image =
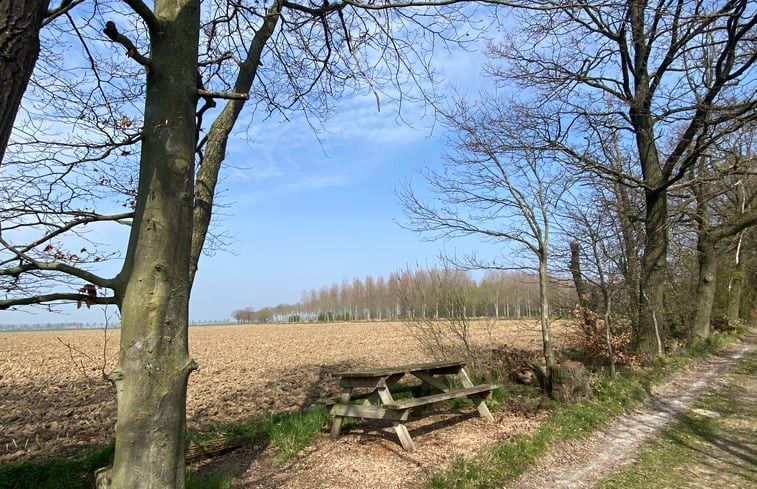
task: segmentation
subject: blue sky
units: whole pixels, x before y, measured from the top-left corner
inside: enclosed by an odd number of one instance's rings
[[[433,266],[441,250],[463,253],[476,246],[475,242],[459,243],[428,242],[397,224],[404,217],[393,191],[423,165],[437,166],[445,149],[439,144],[440,128],[432,129],[433,121],[428,111],[419,105],[404,104],[403,116],[413,127],[398,123],[396,106],[384,95],[379,113],[373,93],[366,91],[339,102],[333,118],[326,123],[320,142],[303,117],[291,116],[289,121],[268,120],[262,123],[238,124],[241,132],[231,141],[222,177],[216,232],[235,235],[224,250],[202,257],[190,305],[191,321],[221,320],[230,317],[233,310],[250,306],[256,309],[281,303],[297,303],[304,292],[347,279],[384,276],[409,266]],[[445,81],[442,90],[475,92],[481,84],[482,55],[460,52],[454,54],[440,53],[436,65]],[[0,324],[51,322],[102,322],[107,313],[113,318],[114,311],[77,309],[73,307],[59,307],[63,314],[48,313],[39,308],[0,312]],[[117,239],[124,239],[125,231],[117,231]]]

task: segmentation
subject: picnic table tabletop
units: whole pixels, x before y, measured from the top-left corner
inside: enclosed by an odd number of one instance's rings
[[[414,372],[430,372],[439,374],[452,373],[456,373],[469,362],[463,360],[457,360],[453,361],[447,361],[424,363],[418,363],[389,367],[383,367],[367,369],[352,370],[334,373],[333,375],[337,377],[347,378],[362,377],[376,377],[393,376],[399,374],[410,374]]]

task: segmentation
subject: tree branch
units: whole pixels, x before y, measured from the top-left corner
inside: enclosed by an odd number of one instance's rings
[[[5,243],[0,236],[0,242],[19,257],[34,248],[70,230],[79,225],[85,225],[89,223],[107,221],[120,222],[124,220],[133,218],[134,212],[118,214],[111,215],[89,214],[82,213],[83,215],[69,222],[29,244],[19,249]],[[24,259],[30,260],[25,257]]]
[[[102,305],[117,304],[115,296],[104,296],[100,297],[77,293],[51,293],[22,298],[12,299],[0,299],[0,310],[5,310],[15,306],[31,305],[38,304],[61,301],[70,302],[84,303],[88,305],[95,304]]]
[[[206,238],[211,218],[215,190],[221,165],[225,158],[227,139],[247,100],[246,99],[230,99],[212,125],[205,139],[206,150],[196,177],[190,274],[190,280],[194,280],[200,255]],[[239,71],[232,90],[233,93],[248,93],[260,67],[263,50],[279,23],[283,1],[275,0],[273,4],[267,9],[264,22],[256,32],[248,48],[246,57],[240,65]]]
[[[210,91],[202,89],[198,89],[197,92],[201,97],[207,97],[224,99],[235,100],[249,100],[249,93],[222,92]]]
[[[16,266],[0,270],[0,276],[17,276],[22,273],[36,270],[45,271],[57,271],[84,280],[100,287],[114,289],[116,280],[104,278],[86,270],[60,262],[41,262],[33,259],[29,262]],[[25,260],[31,260],[27,257],[24,257]]]
[[[108,21],[103,32],[109,39],[120,44],[125,47],[127,51],[127,55],[145,67],[149,73],[151,66],[150,59],[139,53],[133,43],[125,36],[119,32],[114,22]]]

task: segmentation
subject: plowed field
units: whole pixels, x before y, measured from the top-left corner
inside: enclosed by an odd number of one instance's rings
[[[389,365],[431,360],[400,322],[282,325],[237,325],[190,328],[190,353],[201,367],[190,376],[187,406],[188,424],[195,427],[212,422],[237,420],[264,413],[301,409],[317,399],[336,395],[337,387],[330,373],[349,368]],[[102,378],[102,372],[111,370],[117,357],[119,330],[68,331],[0,333],[0,463],[62,455],[92,444],[105,444],[112,438],[116,409],[114,388]],[[539,350],[541,343],[537,322],[500,321],[486,328],[480,326],[474,331],[476,344],[483,347],[506,345]],[[558,328],[554,333],[559,345],[560,333]]]

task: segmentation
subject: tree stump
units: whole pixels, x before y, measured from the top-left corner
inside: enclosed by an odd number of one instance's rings
[[[553,399],[562,402],[575,402],[592,398],[592,391],[589,380],[589,373],[586,367],[582,363],[573,361],[565,361],[556,365],[552,370],[550,377],[550,394]]]

